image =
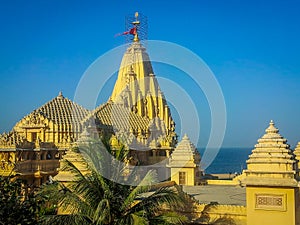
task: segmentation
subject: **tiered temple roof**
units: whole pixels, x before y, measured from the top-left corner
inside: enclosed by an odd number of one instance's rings
[[[296,158],[298,165],[297,170],[298,168],[298,176],[300,176],[300,143],[299,141],[294,151],[294,154]]]
[[[131,111],[126,107],[122,106],[124,105],[117,104],[109,100],[108,102],[98,107],[88,116],[83,120],[83,125],[89,127],[96,126],[98,131],[110,134],[116,134],[119,140],[122,139],[127,139],[125,144],[133,144],[131,139],[136,139],[140,144],[147,145],[147,139],[149,136],[149,129],[150,119],[146,117],[143,117]],[[123,138],[120,136],[124,136]]]
[[[90,112],[90,111],[75,103],[70,100],[62,95],[61,91],[58,96],[45,104],[33,112],[38,112],[46,118],[52,121],[57,124],[66,125],[71,125],[80,123]]]
[[[86,109],[65,97],[63,96],[61,92],[60,91],[59,95],[39,108],[35,110],[28,115],[23,118],[24,119],[29,116],[30,116],[31,121],[28,121],[28,125],[30,123],[34,124],[39,122],[39,118],[36,116],[40,115],[56,124],[65,126],[65,131],[74,129],[72,125],[80,124],[80,123],[90,112],[90,111]],[[67,125],[71,125],[72,126],[67,126]]]
[[[175,149],[172,153],[171,157],[170,158],[169,167],[175,168],[178,167],[178,168],[185,167],[194,167],[199,166],[200,160],[200,155],[193,143],[190,140],[186,134],[185,134],[181,141],[180,141]]]
[[[150,122],[149,118],[141,116],[132,112],[127,108],[121,105],[113,103],[111,101],[97,108],[94,113],[97,118],[99,119],[100,123],[106,126],[108,126],[114,129],[115,130],[131,130],[135,132],[138,132],[138,130],[142,130],[143,132],[147,132],[149,123]]]
[[[279,130],[274,126],[274,122],[271,120],[269,126],[266,130],[266,133],[258,140],[258,144],[255,145],[255,148],[247,161],[246,179],[245,181],[247,185],[256,185],[275,186],[273,185],[282,186],[297,186],[297,181],[295,180],[297,167],[296,163],[295,156],[287,143],[287,139],[283,138],[279,133]]]
[[[300,142],[298,142],[296,147],[294,151],[294,154],[297,156],[295,157],[300,157]]]
[[[82,126],[81,121],[90,114],[90,111],[75,103],[63,96],[61,91],[58,96],[53,99],[24,117],[14,126],[13,130],[19,133],[23,137],[27,139],[28,141],[35,142],[36,139],[40,139],[43,142],[52,142],[61,147],[65,146],[65,147],[69,146],[71,142],[75,141],[78,137],[78,136],[82,131]]]

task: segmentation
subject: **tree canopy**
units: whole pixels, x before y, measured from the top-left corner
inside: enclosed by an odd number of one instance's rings
[[[184,196],[177,186],[153,188],[157,178],[156,171],[150,171],[142,178],[138,180],[139,171],[133,168],[127,176],[123,175],[126,168],[124,161],[128,154],[128,151],[122,147],[116,150],[111,149],[109,145],[104,145],[100,143],[90,143],[89,145],[81,146],[80,150],[82,154],[86,156],[87,167],[89,172],[85,174],[81,171],[71,162],[67,160],[64,169],[70,172],[75,176],[73,182],[66,184],[57,182],[50,185],[46,185],[43,189],[43,193],[50,196],[50,199],[55,199],[62,213],[54,216],[47,216],[45,220],[47,224],[138,224],[181,224],[185,221],[185,217],[175,212],[175,207],[178,211],[179,207],[184,207]]]
[[[39,214],[41,207],[41,202],[36,199],[34,193],[27,193],[23,187],[24,183],[22,180],[10,177],[0,177],[0,225],[20,225],[18,224],[26,225],[35,225],[39,223]]]

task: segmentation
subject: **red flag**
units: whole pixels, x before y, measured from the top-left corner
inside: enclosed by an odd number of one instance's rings
[[[135,35],[137,31],[136,27],[131,28],[129,31],[122,32],[124,33],[122,33],[117,34],[114,36],[128,35],[128,34]]]
[[[134,28],[130,29],[129,34],[134,35],[135,35],[137,31],[136,27],[132,27]]]

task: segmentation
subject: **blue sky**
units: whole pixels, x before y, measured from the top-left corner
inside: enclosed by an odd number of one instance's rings
[[[282,135],[288,139],[292,147],[300,140],[300,65],[300,28],[300,1],[233,1],[200,1],[196,0],[186,1],[136,1],[130,0],[115,1],[60,1],[56,0],[34,1],[9,0],[0,2],[0,68],[2,104],[0,112],[0,132],[9,131],[18,120],[54,97],[62,90],[65,96],[72,99],[77,85],[84,72],[92,62],[107,51],[124,43],[123,37],[115,38],[115,34],[124,31],[124,17],[138,10],[148,17],[148,37],[152,40],[161,40],[173,42],[188,48],[202,58],[214,73],[223,91],[227,110],[227,128],[223,146],[246,146],[252,147],[263,133],[270,119],[274,120]],[[203,115],[201,146],[205,141],[210,129],[208,112],[204,110]],[[190,93],[195,96],[200,93]],[[203,105],[207,104],[203,99]]]

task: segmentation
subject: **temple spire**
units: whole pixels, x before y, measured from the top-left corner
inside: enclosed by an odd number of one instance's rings
[[[114,103],[121,105],[129,109],[130,112],[136,113],[140,116],[151,120],[155,119],[160,124],[159,129],[165,135],[160,135],[163,137],[170,136],[165,139],[163,145],[168,146],[173,146],[176,141],[176,135],[174,131],[174,122],[171,116],[171,113],[162,93],[160,90],[159,85],[154,73],[150,59],[145,47],[140,42],[145,34],[143,27],[143,19],[142,14],[135,13],[135,19],[131,17],[126,20],[130,24],[126,24],[126,26],[130,27],[130,31],[134,30],[130,33],[135,35],[134,39],[125,52],[118,72],[118,77],[115,83],[114,89],[113,89],[110,100]]]

